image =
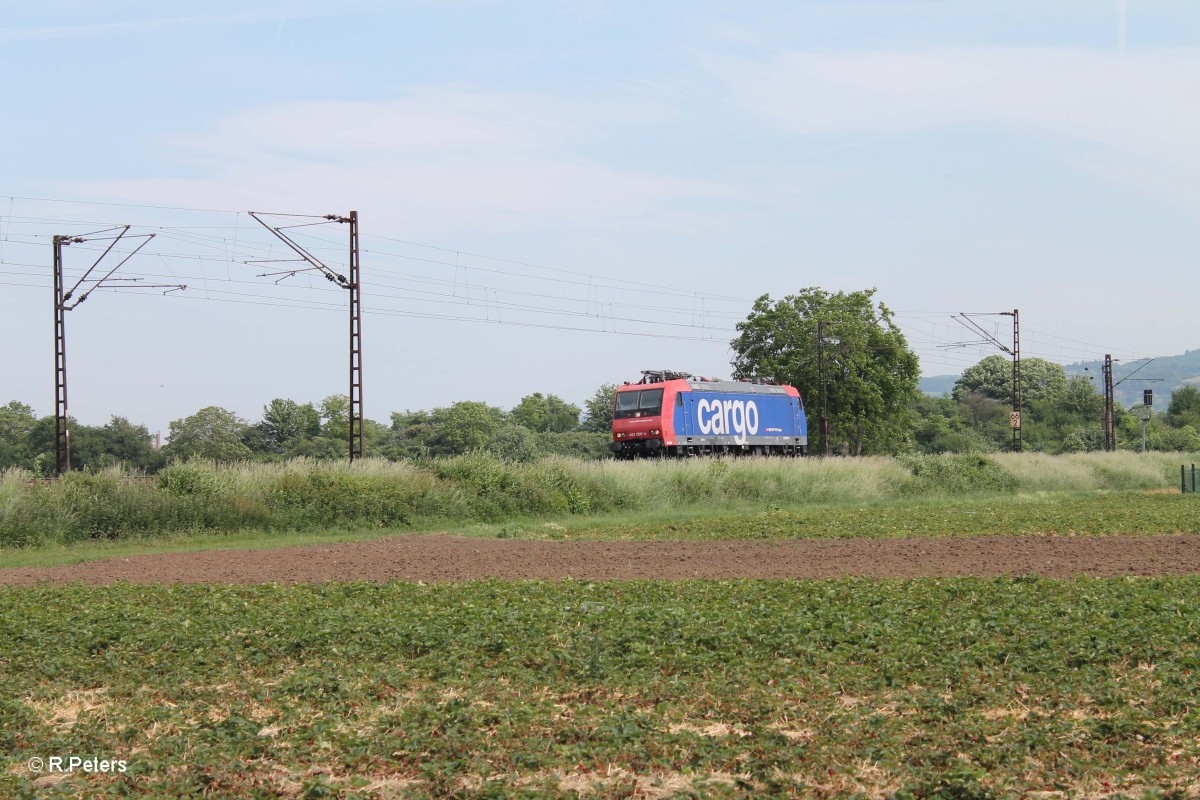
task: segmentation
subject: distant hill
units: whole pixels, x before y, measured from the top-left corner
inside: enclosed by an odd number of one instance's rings
[[[1200,349],[1187,351],[1181,355],[1157,357],[1147,365],[1144,361],[1116,362],[1114,368],[1115,398],[1125,408],[1141,403],[1143,390],[1148,388],[1153,390],[1155,398],[1154,407],[1160,411],[1165,410],[1172,392],[1179,387],[1190,383],[1200,385]],[[938,396],[950,393],[960,375],[938,375],[921,377],[918,389],[927,395]],[[1103,361],[1097,360],[1063,365],[1068,376],[1079,374],[1094,376],[1097,382],[1101,381]],[[1162,379],[1151,382],[1143,379]]]
[[[961,376],[957,375],[939,375],[937,376],[930,376],[921,378],[918,385],[919,390],[925,394],[937,397],[951,393],[957,380]]]

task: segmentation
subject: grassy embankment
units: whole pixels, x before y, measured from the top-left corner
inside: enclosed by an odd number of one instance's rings
[[[1198,524],[1190,497],[1121,494],[1170,489],[1177,485],[1179,464],[1197,456],[1117,453],[1051,457],[1037,454],[848,459],[764,459],[621,462],[588,462],[554,459],[534,464],[508,464],[483,455],[449,459],[422,466],[369,461],[353,465],[305,462],[225,467],[197,464],[173,465],[152,480],[130,481],[116,471],[70,475],[60,482],[35,482],[17,471],[0,476],[0,564],[41,563],[28,550],[120,553],[150,543],[181,549],[367,537],[397,531],[452,530],[485,536],[690,538],[879,535],[931,535],[1054,531],[1062,533],[1195,532]]]
[[[5,691],[0,699],[0,793],[7,797],[617,797],[1016,797],[1031,792],[1093,797],[1191,796],[1200,765],[1200,716],[1195,703],[1200,664],[1200,578],[1051,581],[1035,579],[768,581],[597,584],[566,582],[219,587],[215,586],[0,589],[0,645]],[[125,775],[36,775],[27,760],[55,755],[126,760]]]

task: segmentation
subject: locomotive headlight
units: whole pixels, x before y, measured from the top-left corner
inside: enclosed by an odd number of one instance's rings
[[[617,438],[622,438],[626,437],[627,434],[623,432],[619,432],[615,434]]]
[[[659,435],[661,431],[656,429],[654,430],[649,431],[650,435]]]

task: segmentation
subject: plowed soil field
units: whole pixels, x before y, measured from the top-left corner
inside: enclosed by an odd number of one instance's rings
[[[13,568],[0,570],[0,584],[30,585],[42,582],[102,585],[122,581],[133,583],[297,583],[358,580],[381,582],[396,580],[440,582],[480,579],[610,580],[639,579],[826,578],[852,576],[891,578],[1026,575],[1066,578],[1078,575],[1101,577],[1200,574],[1200,536],[1000,536],[940,538],[804,540],[781,542],[714,541],[569,542],[479,539],[442,535],[406,535],[371,541],[256,550],[227,550],[137,555],[48,568]]]

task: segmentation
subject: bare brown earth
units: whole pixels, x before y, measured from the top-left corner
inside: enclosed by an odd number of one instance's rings
[[[392,580],[439,582],[492,578],[618,580],[631,579],[828,578],[846,576],[896,577],[1038,575],[1060,579],[1080,575],[1100,577],[1200,574],[1200,536],[1105,536],[1101,537],[1009,536],[958,538],[805,540],[784,542],[708,541],[583,542],[487,540],[434,534],[397,536],[380,540],[243,551],[231,550],[137,555],[48,568],[0,569],[0,584],[29,585],[42,582],[102,585],[120,581],[135,583],[290,583],[359,580],[380,582]]]

